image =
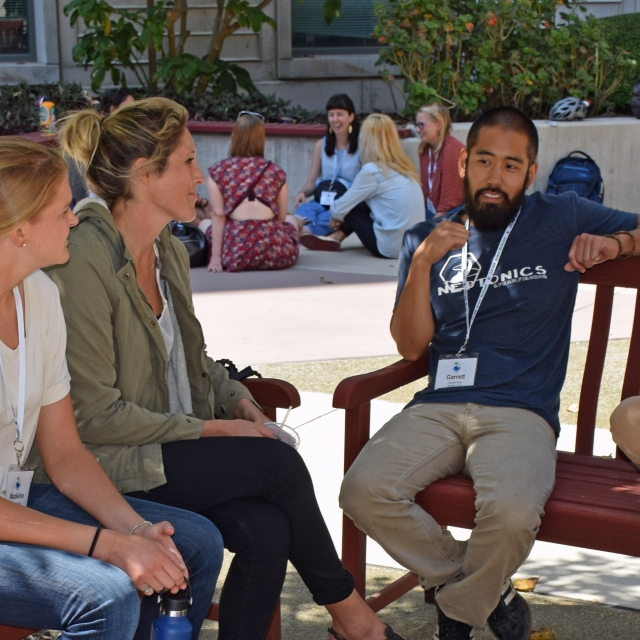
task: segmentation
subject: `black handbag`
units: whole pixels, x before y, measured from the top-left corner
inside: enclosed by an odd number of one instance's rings
[[[332,192],[336,193],[335,199],[339,198],[346,193],[347,189],[339,180],[327,180],[329,179],[319,182],[314,191],[314,200],[319,203],[321,202],[321,196],[322,192]]]
[[[185,247],[188,253],[190,261],[190,267],[193,268],[207,266],[209,257],[209,247],[204,233],[196,226],[189,223],[172,221],[170,227],[173,235],[179,239]]]

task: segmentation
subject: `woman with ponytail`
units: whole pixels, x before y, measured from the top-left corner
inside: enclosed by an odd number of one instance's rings
[[[65,359],[66,329],[57,287],[40,269],[69,260],[68,237],[77,220],[69,208],[71,193],[66,175],[67,168],[58,151],[20,138],[0,137],[0,496],[0,624],[62,630],[61,639],[148,640],[152,620],[158,615],[156,592],[186,588],[185,577],[190,576],[195,601],[189,615],[196,640],[209,605],[223,556],[220,533],[204,518],[191,513],[135,499],[123,498],[79,439],[69,392],[70,380]],[[30,456],[41,461],[34,482]]]
[[[197,186],[205,181],[195,161],[195,147],[187,126],[187,110],[169,99],[149,98],[124,107],[105,118],[93,113],[79,113],[67,119],[61,142],[66,152],[85,166],[88,183],[101,200],[86,201],[77,213],[80,222],[69,240],[70,262],[50,273],[59,286],[70,338],[67,349],[74,407],[82,440],[122,493],[153,502],[185,508],[205,515],[220,529],[226,547],[235,554],[220,599],[219,640],[263,640],[278,601],[290,559],[318,604],[324,605],[332,616],[332,636],[356,640],[400,639],[371,610],[354,589],[353,578],[340,562],[318,507],[308,471],[297,451],[273,437],[265,416],[242,384],[229,379],[226,369],[208,356],[200,323],[194,315],[187,252],[166,226],[171,220],[188,221],[193,218]]]

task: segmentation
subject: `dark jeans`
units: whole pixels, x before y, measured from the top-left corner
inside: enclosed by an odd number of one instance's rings
[[[355,232],[358,237],[366,249],[376,257],[383,258],[387,257],[382,255],[378,249],[377,242],[373,226],[373,220],[370,214],[370,209],[366,203],[362,202],[353,209],[346,215],[340,228],[347,236]]]
[[[219,640],[263,640],[283,585],[288,559],[293,563],[317,604],[324,605],[342,601],[353,592],[353,578],[340,562],[317,504],[310,476],[303,460],[294,449],[277,440],[246,437],[216,437],[162,444],[163,460],[167,483],[148,492],[136,492],[130,495],[197,512],[209,518],[221,531],[226,548],[236,554],[223,588],[220,603]]]

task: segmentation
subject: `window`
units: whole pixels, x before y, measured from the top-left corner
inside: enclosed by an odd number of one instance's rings
[[[33,0],[0,0],[0,62],[18,62],[36,60],[35,34],[33,15]]]
[[[372,34],[378,21],[374,9],[377,0],[343,0],[339,16],[329,26],[325,23],[323,9],[325,0],[291,0],[292,40],[292,56],[305,56],[317,54],[374,53],[379,49],[379,44]]]

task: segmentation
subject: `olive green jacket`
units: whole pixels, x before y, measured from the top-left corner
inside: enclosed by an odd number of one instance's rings
[[[167,377],[168,357],[159,324],[136,279],[136,268],[110,213],[102,200],[83,200],[77,212],[80,222],[70,235],[69,248],[71,256],[68,264],[49,270],[48,274],[58,286],[67,326],[67,357],[71,380],[71,393],[80,437],[121,492],[148,490],[166,483],[160,444],[180,440],[199,438],[206,420],[216,417],[232,419],[239,401],[252,396],[241,383],[229,379],[225,368],[208,357],[201,326],[194,314],[187,253],[180,241],[173,237],[168,227],[161,232],[157,244],[162,265],[161,278],[168,283],[182,336],[192,397],[193,415],[170,415]],[[36,480],[47,480],[42,470]]]

